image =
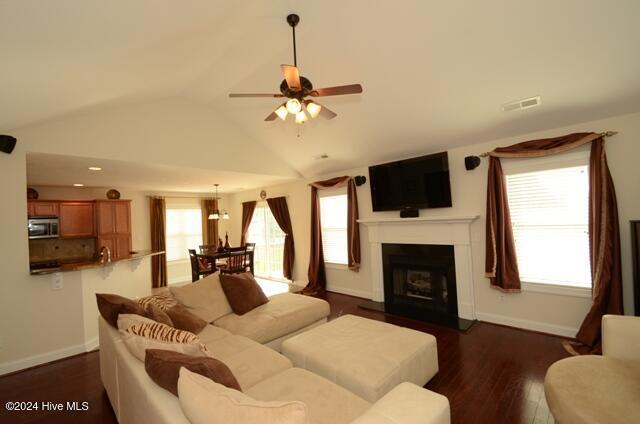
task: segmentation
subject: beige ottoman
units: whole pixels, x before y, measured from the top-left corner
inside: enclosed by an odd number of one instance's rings
[[[423,386],[438,372],[436,339],[432,335],[378,321],[363,318],[351,315],[346,315],[286,340],[282,345],[282,353],[292,361],[294,366],[306,369],[333,381],[370,402],[375,402],[401,382],[410,382]]]

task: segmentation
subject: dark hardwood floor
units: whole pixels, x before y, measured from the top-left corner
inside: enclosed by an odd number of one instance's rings
[[[439,372],[425,387],[448,397],[451,406],[452,423],[534,423],[553,423],[544,400],[543,381],[546,370],[552,363],[568,355],[561,346],[562,338],[485,323],[479,323],[466,333],[448,328],[358,308],[363,299],[332,293],[322,296],[331,303],[331,318],[346,314],[354,314],[434,334],[438,342]],[[116,423],[115,417],[100,380],[98,352],[93,352],[0,378],[0,423]],[[85,412],[47,412],[42,410],[29,412],[9,412],[4,408],[7,401],[65,402],[70,401],[89,402],[89,409]]]

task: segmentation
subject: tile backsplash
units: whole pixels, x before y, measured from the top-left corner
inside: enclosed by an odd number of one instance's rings
[[[29,240],[30,262],[40,261],[53,260],[78,259],[89,259],[94,257],[95,253],[95,239],[91,238],[85,239],[41,239]]]

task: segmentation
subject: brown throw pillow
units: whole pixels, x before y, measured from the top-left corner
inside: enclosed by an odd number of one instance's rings
[[[136,301],[114,294],[103,294],[97,293],[96,296],[98,308],[101,315],[112,327],[117,328],[118,314],[135,314],[145,316],[144,310]]]
[[[197,334],[203,330],[208,323],[191,312],[184,306],[179,304],[167,310],[166,313],[172,322],[174,328],[188,331]]]
[[[224,274],[220,275],[220,281],[224,292],[234,313],[242,315],[263,304],[267,303],[268,299],[252,275],[248,273],[230,274]]]
[[[235,390],[241,391],[239,383],[227,365],[217,359],[209,357],[200,357],[192,356],[172,351],[156,349],[147,349],[145,357],[145,370],[152,380],[161,387],[167,390],[177,396],[177,385],[180,368],[184,367],[193,372],[204,376],[218,383]]]
[[[168,314],[155,304],[148,304],[145,308],[145,316],[148,318],[160,323],[167,325],[171,327],[175,327],[172,320]]]

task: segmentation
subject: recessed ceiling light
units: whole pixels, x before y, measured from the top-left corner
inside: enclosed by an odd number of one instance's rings
[[[74,183],[73,186],[78,187],[83,187],[84,185],[85,184],[78,183]]]
[[[103,169],[100,167],[96,167],[92,166],[88,168],[89,170],[94,171],[100,171]]]

